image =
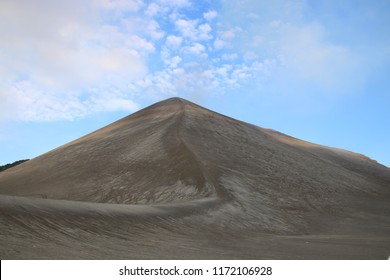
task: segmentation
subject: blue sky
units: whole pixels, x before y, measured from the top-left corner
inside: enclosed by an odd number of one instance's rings
[[[0,143],[0,165],[26,158],[32,158],[99,128],[155,102],[174,96],[180,96],[216,111],[262,127],[271,128],[304,140],[328,146],[341,148],[364,154],[390,167],[390,1],[289,1],[285,0],[265,1],[250,0],[234,1],[223,0],[211,1],[167,0],[144,1],[140,0],[87,0],[51,1],[6,0],[0,2]]]

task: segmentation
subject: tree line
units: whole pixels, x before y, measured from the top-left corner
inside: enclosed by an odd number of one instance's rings
[[[10,168],[18,165],[29,160],[30,159],[22,159],[24,160],[19,160],[12,163],[7,164],[0,166],[0,172]]]

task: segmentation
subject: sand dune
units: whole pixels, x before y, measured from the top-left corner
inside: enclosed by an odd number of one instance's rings
[[[306,142],[269,129],[260,128],[216,113],[179,98],[173,98],[155,104],[110,125],[22,164],[0,173],[0,257],[4,259],[37,258],[56,259],[61,258],[134,259],[230,259],[241,258],[254,259],[387,259],[390,254],[390,170],[363,155]]]

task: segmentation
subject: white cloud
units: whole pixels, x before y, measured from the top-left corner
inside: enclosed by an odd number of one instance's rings
[[[181,37],[175,36],[173,35],[169,35],[166,40],[166,44],[169,48],[176,49],[182,44],[183,40]]]
[[[224,78],[227,78],[228,76],[228,72],[229,74],[233,67],[233,66],[228,64],[224,64],[226,65],[223,65],[216,70],[216,73]]]
[[[235,38],[236,34],[236,33],[241,31],[241,28],[239,27],[233,27],[235,28],[230,28],[226,30],[220,31],[218,32],[219,36],[218,37],[213,43],[214,48],[218,50],[224,48],[229,47],[230,49],[231,45],[231,41]],[[240,51],[242,50],[238,50],[236,51]]]
[[[216,16],[217,18],[218,13],[214,10],[211,10],[205,13],[203,13],[203,17],[208,21],[210,21],[214,19]]]
[[[189,38],[195,40],[196,40],[198,33],[197,27],[198,21],[196,20],[189,20],[179,19],[175,21],[175,25],[183,37]]]
[[[303,0],[295,2],[280,0],[269,3],[258,1],[246,1],[240,4],[237,2],[222,0],[223,10],[218,14],[219,26],[218,36],[214,43],[215,49],[220,50],[228,49],[234,53],[239,53],[247,63],[266,61],[273,61],[271,68],[276,72],[266,74],[272,79],[268,82],[278,89],[269,91],[289,92],[293,95],[303,88],[312,88],[313,93],[333,94],[333,92],[342,92],[342,88],[352,88],[355,83],[352,78],[359,72],[359,63],[363,69],[360,59],[351,48],[331,40],[327,28],[318,21],[309,21],[304,17],[307,6]],[[250,79],[262,79],[254,75],[248,76],[244,70],[244,74],[236,72],[236,75]],[[286,88],[279,88],[281,84],[287,84]]]
[[[265,61],[262,63],[256,61],[250,64],[243,63],[241,64],[225,64],[221,65],[215,64],[206,64],[193,59],[186,61],[179,57],[168,58],[166,60],[167,67],[162,70],[149,75],[144,79],[133,82],[130,87],[135,95],[143,93],[153,98],[159,98],[166,96],[176,96],[184,93],[197,96],[196,95],[202,93],[222,93],[231,88],[239,88],[255,76],[261,76],[266,75],[268,70],[273,67],[273,63]],[[195,52],[193,55],[196,56]]]
[[[181,8],[191,6],[191,5],[190,1],[186,0],[159,0],[157,1],[163,5],[170,6],[178,8]]]
[[[216,39],[213,44],[215,49],[221,49],[226,46],[226,42],[225,41],[220,39]]]
[[[117,48],[104,51],[99,53],[99,57],[96,58],[99,64],[98,64],[106,75],[113,73],[116,75],[120,75],[121,73],[125,73],[130,77],[140,77],[144,73],[146,69],[137,52],[133,50],[126,48]],[[142,73],[138,72],[142,71]]]
[[[154,17],[154,16],[158,15],[158,13],[162,11],[162,9],[159,5],[155,3],[150,3],[152,4],[149,4],[146,10],[145,14],[150,17]]]
[[[114,29],[114,33],[119,34],[123,37],[119,40],[116,40],[117,43],[122,44],[124,40],[126,42],[130,41],[125,37],[129,34],[136,35],[145,39],[145,41],[147,37],[153,41],[156,41],[164,37],[165,33],[161,28],[159,23],[154,19],[137,15],[130,17],[125,17],[121,19],[120,24],[110,25],[109,24],[109,28]],[[106,33],[101,36],[109,38],[114,36],[110,33]]]
[[[175,56],[171,59],[170,59],[168,63],[167,63],[169,67],[173,68],[177,68],[179,64],[182,60],[182,58],[178,56]]]
[[[128,11],[138,11],[144,2],[141,0],[98,0],[97,3],[99,3],[102,8],[107,9],[121,11],[121,12]]]
[[[241,31],[241,28],[236,27],[236,28],[229,29],[225,31],[221,32],[221,37],[225,40],[230,40],[234,38],[237,32]]]
[[[136,103],[131,100],[113,96],[115,97],[110,98],[108,95],[107,97],[103,98],[97,98],[92,100],[93,104],[92,103],[93,110],[97,112],[102,111],[126,111],[133,112],[139,109],[139,107]]]
[[[58,93],[48,95],[38,87],[32,83],[27,81],[23,81],[13,86],[12,88],[8,89],[8,94],[11,96],[14,103],[14,109],[17,113],[17,118],[26,121],[45,120],[50,121],[62,119],[71,119],[83,116],[86,114],[85,108],[80,100],[70,92],[58,94]]]
[[[212,35],[210,34],[212,30],[211,26],[207,23],[199,24],[199,20],[198,19],[192,20],[178,19],[175,21],[175,25],[178,31],[180,32],[183,37],[193,41],[197,41],[208,40],[212,39]]]
[[[186,48],[187,51],[196,55],[199,55],[205,52],[206,49],[205,46],[199,43],[194,43],[193,45]]]
[[[236,38],[236,34],[243,30],[239,27],[231,26],[227,28],[220,26],[222,31],[218,31],[219,38],[210,43],[209,40],[213,39],[214,28],[220,23],[211,20],[217,16],[216,11],[211,11],[204,13],[203,18],[192,18],[176,10],[170,10],[172,11],[163,18],[169,18],[175,29],[171,30],[165,39],[165,43],[160,49],[161,58],[164,63],[164,68],[151,73],[144,78],[130,83],[129,88],[134,95],[146,94],[153,97],[163,95],[168,96],[186,93],[206,91],[219,92],[232,87],[239,87],[244,84],[250,79],[257,75],[262,75],[269,67],[259,62],[257,57],[254,56],[249,59],[243,59],[249,55],[245,56],[245,52],[235,52],[231,47],[230,42]],[[222,60],[229,60],[230,64],[219,65]],[[225,54],[223,49],[229,46],[229,53]]]
[[[258,54],[252,51],[248,51],[244,53],[244,59],[247,60],[254,60],[259,58],[259,56],[257,55]]]
[[[82,6],[79,1],[54,2],[45,0],[29,1],[0,1],[0,34],[4,39],[0,46],[0,73],[8,73],[0,79],[0,94],[3,100],[0,105],[1,118],[40,120],[69,119],[84,116],[97,110],[110,110],[116,106],[105,101],[98,107],[93,100],[104,100],[106,94],[113,100],[130,100],[122,95],[127,89],[128,83],[144,76],[148,72],[144,57],[155,50],[154,46],[135,32],[122,26],[105,23],[104,16],[113,11],[117,19],[121,18],[124,11],[132,12],[140,10],[143,1],[84,1]],[[152,37],[158,38],[158,24],[149,27]],[[124,101],[122,108],[134,108]]]
[[[255,8],[245,7],[245,11],[229,11],[237,16],[226,19],[225,8],[218,13],[211,9],[198,13],[192,13],[198,4],[183,0],[158,0],[146,3],[136,0],[125,1],[87,0],[81,6],[79,1],[72,0],[56,5],[47,0],[27,1],[7,1],[0,2],[0,31],[4,39],[0,46],[0,95],[3,101],[0,105],[0,119],[13,114],[14,118],[39,120],[68,119],[82,117],[95,112],[115,110],[134,110],[136,98],[144,95],[161,97],[195,91],[221,92],[229,88],[239,87],[248,82],[260,80],[274,69],[284,67],[299,77],[325,83],[336,82],[336,76],[349,69],[350,57],[347,49],[324,42],[324,35],[318,29],[288,22],[282,15],[278,18],[264,17]],[[337,75],[328,72],[332,63],[341,69]],[[258,17],[248,17],[248,13],[255,13]],[[318,65],[318,69],[312,69],[314,64]]]
[[[353,75],[356,71],[359,60],[351,51],[344,47],[339,45],[326,42],[323,28],[318,25],[307,25],[303,27],[287,25],[280,25],[281,39],[279,53],[279,59],[285,71],[291,72],[290,77],[299,80],[303,83],[309,83],[325,90],[329,93],[339,89],[346,84],[353,84]]]
[[[199,25],[198,30],[199,33],[198,38],[201,40],[208,40],[212,39],[212,35],[211,37],[210,33],[212,30],[212,29],[209,24],[206,23],[204,24]]]
[[[137,51],[154,52],[155,50],[155,48],[153,44],[142,38],[136,35],[132,35],[125,41],[127,46],[132,49],[139,50]]]
[[[152,20],[147,23],[146,27],[147,35],[148,33],[153,40],[157,40],[161,39],[164,35],[164,33],[161,29],[159,25],[156,21]]]

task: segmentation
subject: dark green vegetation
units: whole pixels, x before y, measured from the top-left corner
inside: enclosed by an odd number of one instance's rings
[[[4,165],[0,166],[0,172],[13,167],[18,165],[29,160],[30,159],[22,159],[24,160],[19,160],[12,163],[11,163]]]

